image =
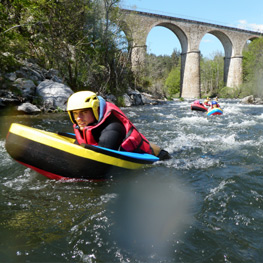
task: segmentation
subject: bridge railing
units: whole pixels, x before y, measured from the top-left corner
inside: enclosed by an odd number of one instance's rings
[[[145,12],[150,14],[161,15],[188,20],[192,20],[196,22],[212,24],[220,26],[224,26],[228,28],[233,28],[245,31],[249,31],[257,33],[263,34],[263,27],[262,29],[258,28],[257,30],[253,27],[254,28],[247,26],[242,26],[244,27],[231,25],[222,22],[211,20],[194,17],[184,15],[168,12],[163,12],[165,11],[147,9],[138,7],[135,8],[130,6],[122,5],[121,4],[120,8],[129,10],[130,11]]]

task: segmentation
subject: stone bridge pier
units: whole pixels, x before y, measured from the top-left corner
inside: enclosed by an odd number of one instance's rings
[[[242,54],[243,50],[246,45],[248,40],[252,40],[261,36],[261,33],[245,30],[212,24],[190,20],[154,14],[123,9],[123,30],[127,37],[131,51],[131,59],[134,72],[140,72],[143,65],[144,65],[145,53],[147,49],[146,43],[147,37],[152,28],[156,26],[161,26],[170,29],[177,37],[181,46],[181,97],[186,98],[200,98],[201,93],[200,84],[200,51],[199,49],[200,43],[205,34],[209,33],[217,37],[222,44],[224,49],[224,81],[226,86],[233,88],[239,87],[242,83]]]

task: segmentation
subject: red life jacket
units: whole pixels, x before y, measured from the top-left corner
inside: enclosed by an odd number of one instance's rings
[[[119,108],[112,103],[106,102],[103,118],[94,126],[89,126],[85,127],[81,132],[76,124],[73,125],[76,138],[79,144],[83,144],[98,145],[98,142],[94,138],[92,134],[92,130],[96,128],[106,121],[105,120],[113,114],[114,116],[118,118],[125,127],[126,135],[120,147],[120,149],[128,152],[132,152],[145,153],[153,154],[153,151],[148,140],[142,135]]]

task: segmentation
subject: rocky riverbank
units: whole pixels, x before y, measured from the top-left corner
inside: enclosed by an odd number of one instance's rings
[[[36,64],[28,61],[21,61],[22,65],[20,69],[10,73],[5,74],[0,72],[0,111],[8,108],[12,108],[12,114],[37,114],[43,112],[66,111],[66,103],[68,98],[74,91],[64,83],[63,78],[59,77],[59,72],[53,69],[47,70],[40,67]],[[140,91],[130,89],[127,93],[123,95],[123,102],[125,107],[149,104],[157,104],[165,100],[155,99],[152,95],[138,92]],[[102,96],[107,100],[116,103],[118,99],[114,96],[105,94]]]
[[[13,72],[4,74],[0,72],[0,113],[5,111],[7,109],[11,109],[12,114],[38,114],[42,112],[47,112],[66,111],[66,105],[68,97],[73,93],[73,90],[65,84],[63,78],[59,77],[59,72],[53,69],[47,70],[32,62],[28,61],[20,61],[22,66],[17,70]],[[123,106],[128,107],[149,104],[156,104],[163,103],[166,99],[156,99],[152,94],[142,93],[136,90],[129,89],[127,93],[122,96]],[[241,103],[248,104],[263,104],[263,100],[252,95],[242,98]],[[117,100],[115,96],[107,94],[101,94],[105,99],[116,104]]]
[[[263,103],[263,99],[261,98],[256,97],[252,95],[246,97],[242,99],[241,98],[241,103],[246,104],[262,105]]]

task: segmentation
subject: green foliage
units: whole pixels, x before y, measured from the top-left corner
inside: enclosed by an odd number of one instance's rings
[[[223,55],[219,53],[216,53],[213,59],[209,59],[201,57],[200,66],[201,70],[201,93],[205,96],[215,94],[221,89],[224,87],[224,62]]]
[[[133,77],[129,60],[129,55],[123,44],[123,36],[118,26],[119,16],[117,7],[119,0],[80,0],[68,1],[46,0],[12,0],[14,1],[3,0],[0,4],[0,66],[3,71],[7,71],[17,65],[16,62],[20,59],[32,59],[46,69],[54,68],[59,71],[69,86],[76,90],[89,89],[99,92],[111,92],[116,94],[120,93],[133,83]]]
[[[179,64],[178,66],[173,68],[170,72],[165,82],[165,86],[167,89],[167,93],[168,91],[169,96],[176,95],[174,94],[180,93],[180,70],[181,68]]]
[[[117,103],[116,101],[117,106],[122,107],[126,106],[125,105],[124,99],[123,96],[118,96],[117,99]]]
[[[233,89],[233,88],[228,87],[224,87],[220,89],[216,92],[218,93],[212,94],[212,97],[219,96],[217,97],[224,98],[238,98],[241,92],[242,91],[238,88]]]
[[[149,76],[142,76],[139,81],[141,82],[137,83],[144,89],[142,90],[148,90],[146,89],[152,85],[152,81]]]
[[[254,95],[259,97],[263,97],[263,91],[262,87],[263,79],[263,51],[262,53],[263,47],[263,39],[262,37],[258,39],[254,39],[247,47],[243,53],[243,79],[244,83],[242,86],[243,93],[247,94],[249,92],[251,93],[247,95]]]
[[[145,66],[144,70],[140,79],[139,85],[141,85],[145,90],[160,96],[171,96],[174,92],[174,87],[171,86],[172,82],[171,80],[173,73],[170,72],[175,68],[180,67],[180,56],[181,58],[180,51],[174,50],[171,56],[157,56],[153,54],[146,54],[146,59]],[[171,73],[170,79],[168,82],[169,88],[165,85],[167,78]],[[179,75],[179,79],[175,81],[180,81],[180,73]]]

